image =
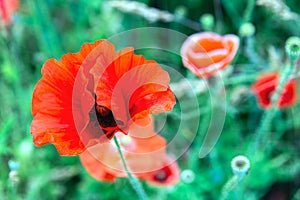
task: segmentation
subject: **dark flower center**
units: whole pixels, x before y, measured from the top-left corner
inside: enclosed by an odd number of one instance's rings
[[[116,127],[117,125],[117,124],[114,118],[111,110],[103,106],[102,106],[95,104],[96,113],[97,119],[102,129],[103,128],[112,127]]]
[[[95,123],[96,123],[98,122],[99,123],[94,125],[98,126],[99,124],[100,128],[108,139],[111,139],[114,135],[115,133],[119,131],[123,132],[120,127],[120,126],[124,128],[124,124],[123,122],[119,120],[115,120],[112,110],[104,106],[98,105],[96,102],[97,97],[95,95],[95,99],[94,110],[91,110],[90,115],[90,119]],[[96,120],[97,117],[97,121]]]
[[[123,126],[124,124],[123,122],[119,120],[115,120],[115,119],[111,110],[104,106],[97,105],[95,102],[95,108],[97,120],[100,126],[100,127],[106,136],[107,138],[111,139],[114,135],[114,134],[119,131],[123,132],[122,131],[119,126]]]
[[[155,174],[154,179],[157,181],[162,182],[166,181],[166,180],[168,176],[167,172],[163,170],[161,170]]]
[[[245,162],[240,160],[241,161],[237,161],[236,164],[236,165],[238,168],[242,168],[247,164]]]

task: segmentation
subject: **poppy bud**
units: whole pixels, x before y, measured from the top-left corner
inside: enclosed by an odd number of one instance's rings
[[[132,141],[131,137],[127,135],[122,135],[121,140],[121,144],[124,146],[128,146]]]
[[[177,7],[176,7],[175,11],[175,15],[179,17],[185,17],[187,14],[187,8],[184,6],[179,6]]]
[[[250,168],[250,162],[248,158],[244,156],[240,155],[235,157],[234,157],[231,162],[231,166],[233,173],[237,176],[241,177],[245,176],[248,172]]]
[[[239,31],[239,35],[242,37],[249,37],[254,35],[255,31],[255,26],[251,23],[244,23],[240,26]]]
[[[209,31],[211,31],[214,26],[215,23],[214,18],[211,14],[207,13],[205,14],[203,14],[200,19],[200,21],[204,29],[204,30]]]

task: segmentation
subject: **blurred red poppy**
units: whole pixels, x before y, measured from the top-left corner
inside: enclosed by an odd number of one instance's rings
[[[208,77],[225,68],[230,64],[234,57],[238,49],[239,45],[239,38],[236,36],[231,34],[223,36],[210,32],[204,32],[191,35],[187,39],[183,44],[181,48],[181,53],[183,65],[193,72],[196,75],[203,78]]]
[[[271,97],[272,95],[275,91],[278,85],[279,79],[279,74],[275,73],[270,73],[272,74],[267,74],[260,77],[258,79],[252,86],[252,90],[255,95],[256,95],[258,102],[258,103],[261,107],[266,109],[267,108],[271,107]],[[296,103],[297,99],[297,85],[295,80],[288,80],[288,81],[284,87],[283,91],[279,98],[279,100],[277,104],[278,108],[285,108],[293,106]]]
[[[118,53],[112,44],[105,40],[101,40],[91,44],[84,44],[79,53],[74,54],[72,53],[64,55],[60,61],[53,59],[48,60],[44,65],[42,71],[43,77],[37,84],[34,90],[32,104],[33,121],[31,127],[31,132],[34,138],[35,145],[40,146],[50,143],[54,144],[61,155],[75,155],[81,153],[89,146],[104,142],[108,139],[111,139],[116,132],[122,132],[126,134],[130,125],[134,122],[138,123],[139,119],[147,117],[150,114],[155,114],[171,110],[175,103],[175,99],[173,94],[168,85],[170,80],[167,72],[165,71],[154,61],[145,60],[143,56],[138,55],[134,55],[133,48],[125,48]]]
[[[149,126],[143,127],[136,125],[132,125],[127,136],[123,134],[117,134],[124,157],[129,168],[134,175],[138,178],[145,180],[154,185],[165,186],[173,185],[179,181],[179,169],[175,161],[171,157],[166,154],[166,143],[165,139],[155,133],[153,129],[153,122]],[[90,174],[96,179],[100,181],[114,181],[118,177],[127,177],[127,173],[126,173],[116,146],[111,142],[107,143],[98,144],[92,147],[88,148],[85,152],[80,155],[80,159],[83,165]],[[141,131],[145,133],[142,138],[135,136],[140,135]]]
[[[0,0],[0,12],[1,16],[0,20],[2,19],[5,25],[9,25],[11,22],[11,17],[14,12],[18,9],[19,5],[19,1],[17,0]]]
[[[164,166],[160,169],[148,173],[142,174],[139,177],[140,179],[148,181],[151,185],[160,186],[171,186],[176,184],[180,179],[179,169],[177,164],[171,157],[167,156],[165,156],[165,158],[164,162],[165,162]]]

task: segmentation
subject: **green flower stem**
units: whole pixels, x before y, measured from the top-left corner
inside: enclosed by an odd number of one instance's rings
[[[43,53],[45,53],[50,57],[54,57],[59,58],[61,54],[62,55],[64,51],[62,49],[60,39],[58,34],[53,23],[49,10],[49,5],[44,1],[35,0],[31,1],[27,1],[28,7],[31,14],[31,18],[29,19],[33,21],[33,29],[39,37],[37,38],[40,46]],[[43,34],[38,34],[38,33],[42,33]]]
[[[268,138],[268,135],[270,131],[272,119],[278,110],[277,104],[280,96],[283,91],[285,85],[293,71],[294,65],[292,61],[287,67],[283,73],[282,72],[279,84],[279,85],[276,90],[271,99],[271,108],[265,111],[264,116],[263,114],[262,119],[260,125],[255,134],[256,139],[255,139],[253,147],[252,145],[252,150],[254,151],[260,148],[262,148],[262,144],[263,144],[266,138]]]
[[[220,200],[230,200],[229,195],[231,192],[238,184],[243,178],[243,177],[235,175],[233,176],[232,177],[232,178],[227,181],[222,190],[221,196]]]
[[[242,20],[240,15],[237,11],[237,10],[234,5],[232,1],[224,0],[222,0],[222,5],[224,8],[226,12],[226,13],[230,13],[230,19],[232,22],[235,28],[237,29],[241,26],[242,22]]]
[[[257,1],[253,0],[248,0],[248,4],[244,14],[244,18],[243,19],[244,23],[246,22],[250,22],[251,20],[253,11],[255,7],[255,2]]]
[[[223,24],[221,20],[223,19],[223,15],[221,7],[221,0],[214,0],[214,6],[216,18],[216,31],[217,33],[221,33],[221,32],[223,29]]]
[[[199,23],[199,22],[194,21],[188,18],[181,16],[177,16],[175,15],[174,21],[180,24],[190,28],[197,31],[201,31],[202,30],[202,26]]]
[[[120,145],[116,136],[114,136],[114,141],[118,149],[122,162],[126,172],[128,175],[130,183],[131,184],[133,188],[136,192],[139,197],[139,199],[143,200],[147,200],[148,198],[141,184],[133,175],[130,171],[127,165],[121,149]]]
[[[254,47],[255,46],[255,42],[254,37],[248,37],[246,38],[245,39],[245,47],[246,45],[245,53],[246,55],[253,63],[254,64],[258,66],[264,66],[270,68],[270,67],[269,63],[264,61],[257,52]]]
[[[258,75],[259,74],[248,74],[246,75],[240,75],[231,77],[225,80],[224,79],[224,84],[225,86],[232,85],[237,85],[247,83],[247,82],[250,83],[255,81]]]

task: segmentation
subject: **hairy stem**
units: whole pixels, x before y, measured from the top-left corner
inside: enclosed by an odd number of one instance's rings
[[[116,136],[114,136],[114,141],[118,149],[118,151],[120,155],[122,162],[123,165],[125,170],[128,175],[130,183],[131,184],[133,188],[136,192],[139,197],[139,199],[143,200],[147,200],[148,198],[141,184],[133,175],[130,171],[127,165],[121,149],[120,145]]]
[[[278,87],[277,87],[275,92],[272,96],[271,100],[272,104],[270,109],[266,110],[262,117],[262,119],[260,125],[255,134],[256,140],[255,138],[254,144],[252,148],[253,152],[260,148],[262,148],[262,145],[269,134],[272,120],[278,110],[277,104],[281,94],[282,94],[285,85],[293,71],[293,69],[294,63],[291,62],[287,67],[285,71],[281,74],[281,76]]]
[[[221,196],[220,200],[229,200],[229,195],[231,192],[238,184],[242,178],[242,177],[235,175],[233,176],[232,177],[232,178],[227,181],[222,190]]]
[[[251,20],[253,11],[255,7],[255,2],[257,1],[253,0],[249,0],[248,3],[247,7],[244,14],[244,18],[243,21],[246,22],[250,22]]]

